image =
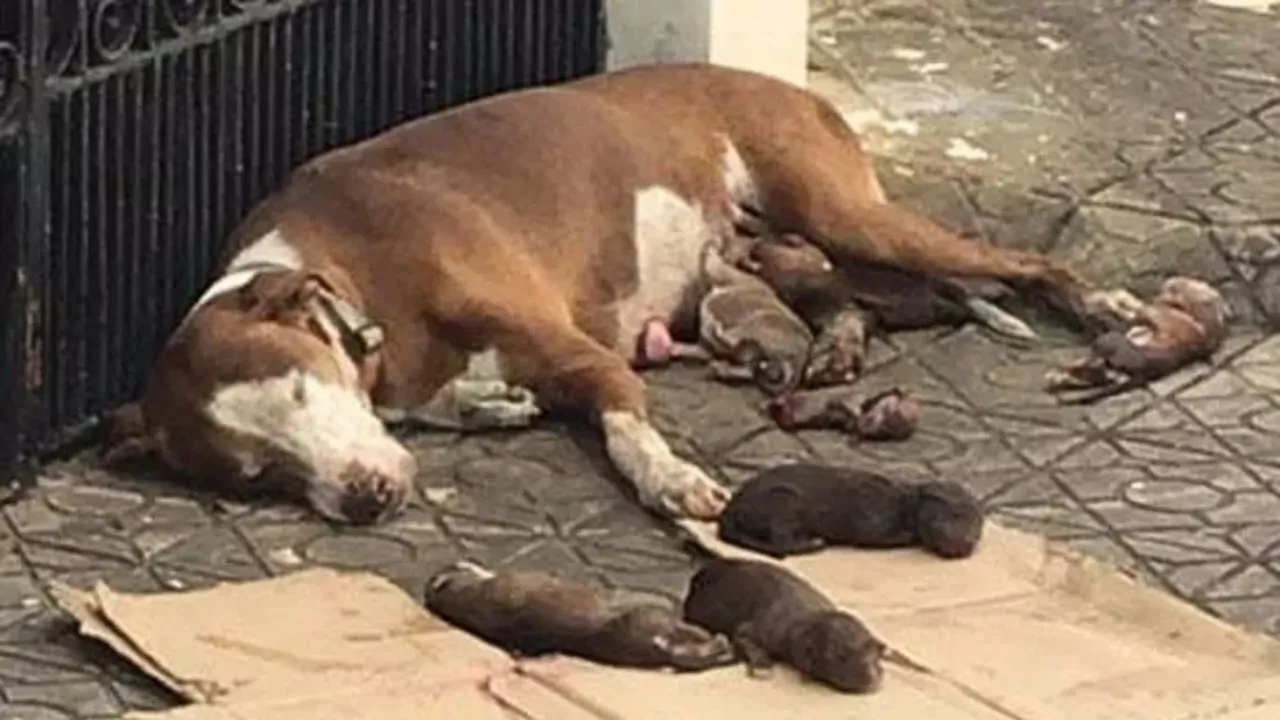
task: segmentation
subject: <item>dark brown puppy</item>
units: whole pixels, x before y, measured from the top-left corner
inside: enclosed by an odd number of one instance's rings
[[[1031,338],[1036,335],[1025,323],[994,306],[992,302],[1011,296],[1012,290],[1000,282],[978,278],[937,278],[867,263],[836,267],[822,250],[794,233],[773,234],[765,233],[754,239],[737,264],[762,278],[794,310],[817,329],[827,326],[834,315],[851,306],[863,307],[877,330],[888,332],[943,326],[957,326],[974,320],[1012,337]]]
[[[428,583],[424,601],[429,610],[452,624],[504,649],[531,656],[561,653],[620,667],[669,668],[679,671],[699,671],[737,662],[729,640],[681,621],[675,609],[656,605],[614,606],[593,588],[542,573],[527,572],[493,573],[471,563],[460,563],[435,575]]]
[[[919,424],[920,406],[917,400],[901,388],[894,387],[861,400],[851,385],[842,387],[790,392],[770,400],[768,410],[775,423],[784,430],[813,429],[837,429],[866,440],[881,441],[905,440],[912,436]]]
[[[1063,402],[1067,404],[1087,404],[1146,385],[1195,362],[1208,361],[1225,340],[1228,309],[1225,301],[1213,286],[1198,280],[1176,276],[1165,280],[1156,298],[1147,305],[1125,292],[1097,293],[1086,300],[1086,307],[1104,331],[1092,342],[1090,354],[1082,360],[1054,371],[1049,378],[1049,390],[1053,392],[1099,388],[1094,392]]]
[[[971,555],[982,535],[984,519],[981,506],[967,490],[954,482],[900,483],[873,472],[808,463],[800,463],[773,467],[754,476],[735,493],[718,519],[718,535],[723,541],[775,557],[815,552],[829,545],[871,548],[888,548],[920,545],[941,558],[962,558]]]
[[[704,564],[692,579],[683,606],[685,620],[713,632],[728,634],[753,675],[758,676],[778,661],[791,666],[804,676],[846,693],[869,693],[878,690],[884,673],[881,665],[887,646],[872,634],[858,618],[837,608],[828,598],[786,569],[762,562],[716,558]]]
[[[852,383],[862,371],[868,334],[872,319],[854,302],[855,296],[842,274],[822,251],[798,235],[787,233],[776,235],[765,233],[751,240],[737,262],[738,266],[758,276],[774,291],[781,300],[809,325],[815,336],[800,384],[804,387],[824,387]]]

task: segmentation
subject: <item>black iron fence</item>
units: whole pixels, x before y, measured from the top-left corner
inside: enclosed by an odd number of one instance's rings
[[[0,469],[7,478],[18,460],[57,446],[102,411],[134,395],[161,342],[210,274],[219,242],[249,207],[301,161],[325,149],[360,138],[401,120],[505,89],[566,79],[599,70],[603,51],[603,0],[0,0],[0,356]]]

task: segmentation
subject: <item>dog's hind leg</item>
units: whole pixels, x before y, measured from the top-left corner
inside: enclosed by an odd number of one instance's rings
[[[871,161],[853,132],[830,104],[815,97],[802,133],[803,141],[798,143],[793,135],[752,128],[747,134],[755,140],[743,153],[761,197],[764,212],[771,226],[803,235],[827,252],[839,264],[868,261],[929,275],[987,277],[1036,287],[1075,312],[1086,285],[1067,268],[1038,252],[998,247],[961,237],[886,197]]]

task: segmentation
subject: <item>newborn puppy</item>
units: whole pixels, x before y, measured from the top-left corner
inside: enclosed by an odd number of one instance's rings
[[[1086,309],[1103,331],[1092,341],[1090,354],[1082,360],[1051,373],[1048,384],[1050,392],[1098,388],[1097,392],[1064,402],[1068,404],[1087,404],[1137,388],[1164,377],[1194,362],[1208,361],[1224,341],[1229,311],[1224,299],[1213,287],[1199,280],[1176,276],[1165,280],[1156,298],[1146,305],[1125,291],[1095,293],[1085,300]]]
[[[869,321],[863,310],[855,303],[849,284],[821,250],[798,235],[787,233],[779,235],[762,235],[751,243],[738,265],[762,279],[816,334],[801,383],[805,387],[825,387],[853,382],[861,372],[864,362]]]
[[[834,388],[791,392],[769,400],[768,410],[777,425],[785,430],[832,428],[872,441],[906,440],[913,435],[919,423],[920,406],[917,400],[902,389],[895,387],[860,400],[850,385]]]
[[[800,463],[774,467],[757,474],[735,492],[718,520],[718,536],[727,543],[777,557],[815,552],[829,545],[871,548],[890,548],[920,545],[943,559],[965,558],[972,554],[982,535],[984,519],[980,504],[966,489],[954,482],[899,483],[877,473],[810,463]]]
[[[808,326],[761,280],[731,265],[713,253],[708,260],[707,272],[711,287],[698,307],[698,328],[700,347],[675,342],[667,322],[656,318],[648,321],[637,339],[636,364],[642,366],[662,365],[677,359],[710,360],[713,377],[726,382],[753,382],[767,394],[775,395],[795,387],[807,362],[814,337]]]
[[[888,332],[943,326],[956,326],[972,321],[977,321],[1003,334],[1022,339],[1035,338],[1035,333],[1024,322],[995,306],[993,302],[1012,295],[1011,289],[997,281],[979,278],[936,278],[869,263],[836,268],[822,250],[797,234],[786,233],[778,235],[765,234],[756,239],[739,264],[765,281],[804,319],[817,327],[825,326],[836,313],[851,306],[859,306],[867,311],[876,328]]]
[[[806,365],[814,338],[808,326],[780,300],[769,287],[755,278],[744,276],[731,284],[714,287],[701,302],[699,310],[699,332],[702,343],[716,358],[727,362],[730,372],[723,372],[724,366],[715,369],[720,379],[749,378],[768,394],[773,395],[795,387]],[[731,369],[741,370],[736,377]]]
[[[846,693],[871,693],[879,689],[883,674],[881,663],[888,649],[854,616],[837,608],[828,598],[786,569],[758,561],[717,559],[705,563],[692,579],[682,608],[685,620],[713,632],[728,634],[754,677],[761,675],[779,661],[793,667],[804,676]]]
[[[587,586],[535,572],[507,572],[495,574],[466,561],[441,571],[430,580],[424,597],[427,609],[456,626],[504,649],[531,656],[561,653],[621,667],[670,668],[679,671],[699,671],[736,662],[732,647],[727,639],[681,621],[674,609],[657,605],[612,606],[599,592]]]

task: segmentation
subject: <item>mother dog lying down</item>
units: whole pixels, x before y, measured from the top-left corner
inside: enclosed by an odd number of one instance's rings
[[[727,281],[718,252],[746,207],[776,228],[808,237],[839,262],[870,260],[927,273],[994,277],[1073,297],[1078,281],[1042,255],[969,242],[887,200],[858,139],[828,103],[805,90],[755,74],[707,65],[663,65],[598,75],[559,86],[511,92],[403,124],[368,140],[318,156],[294,171],[283,186],[255,207],[228,240],[219,274],[167,341],[139,402],[122,412],[107,453],[120,457],[151,453],[182,476],[251,495],[283,487],[302,496],[322,515],[339,521],[376,522],[401,509],[417,471],[415,460],[378,418],[439,404],[459,378],[500,378],[508,388],[529,388],[541,402],[587,407],[602,430],[609,457],[645,506],[676,516],[712,518],[722,510],[728,492],[695,466],[677,457],[647,419],[645,385],[630,365],[637,335],[650,318],[685,324],[712,282]],[[496,391],[492,403],[511,403],[510,396]]]

